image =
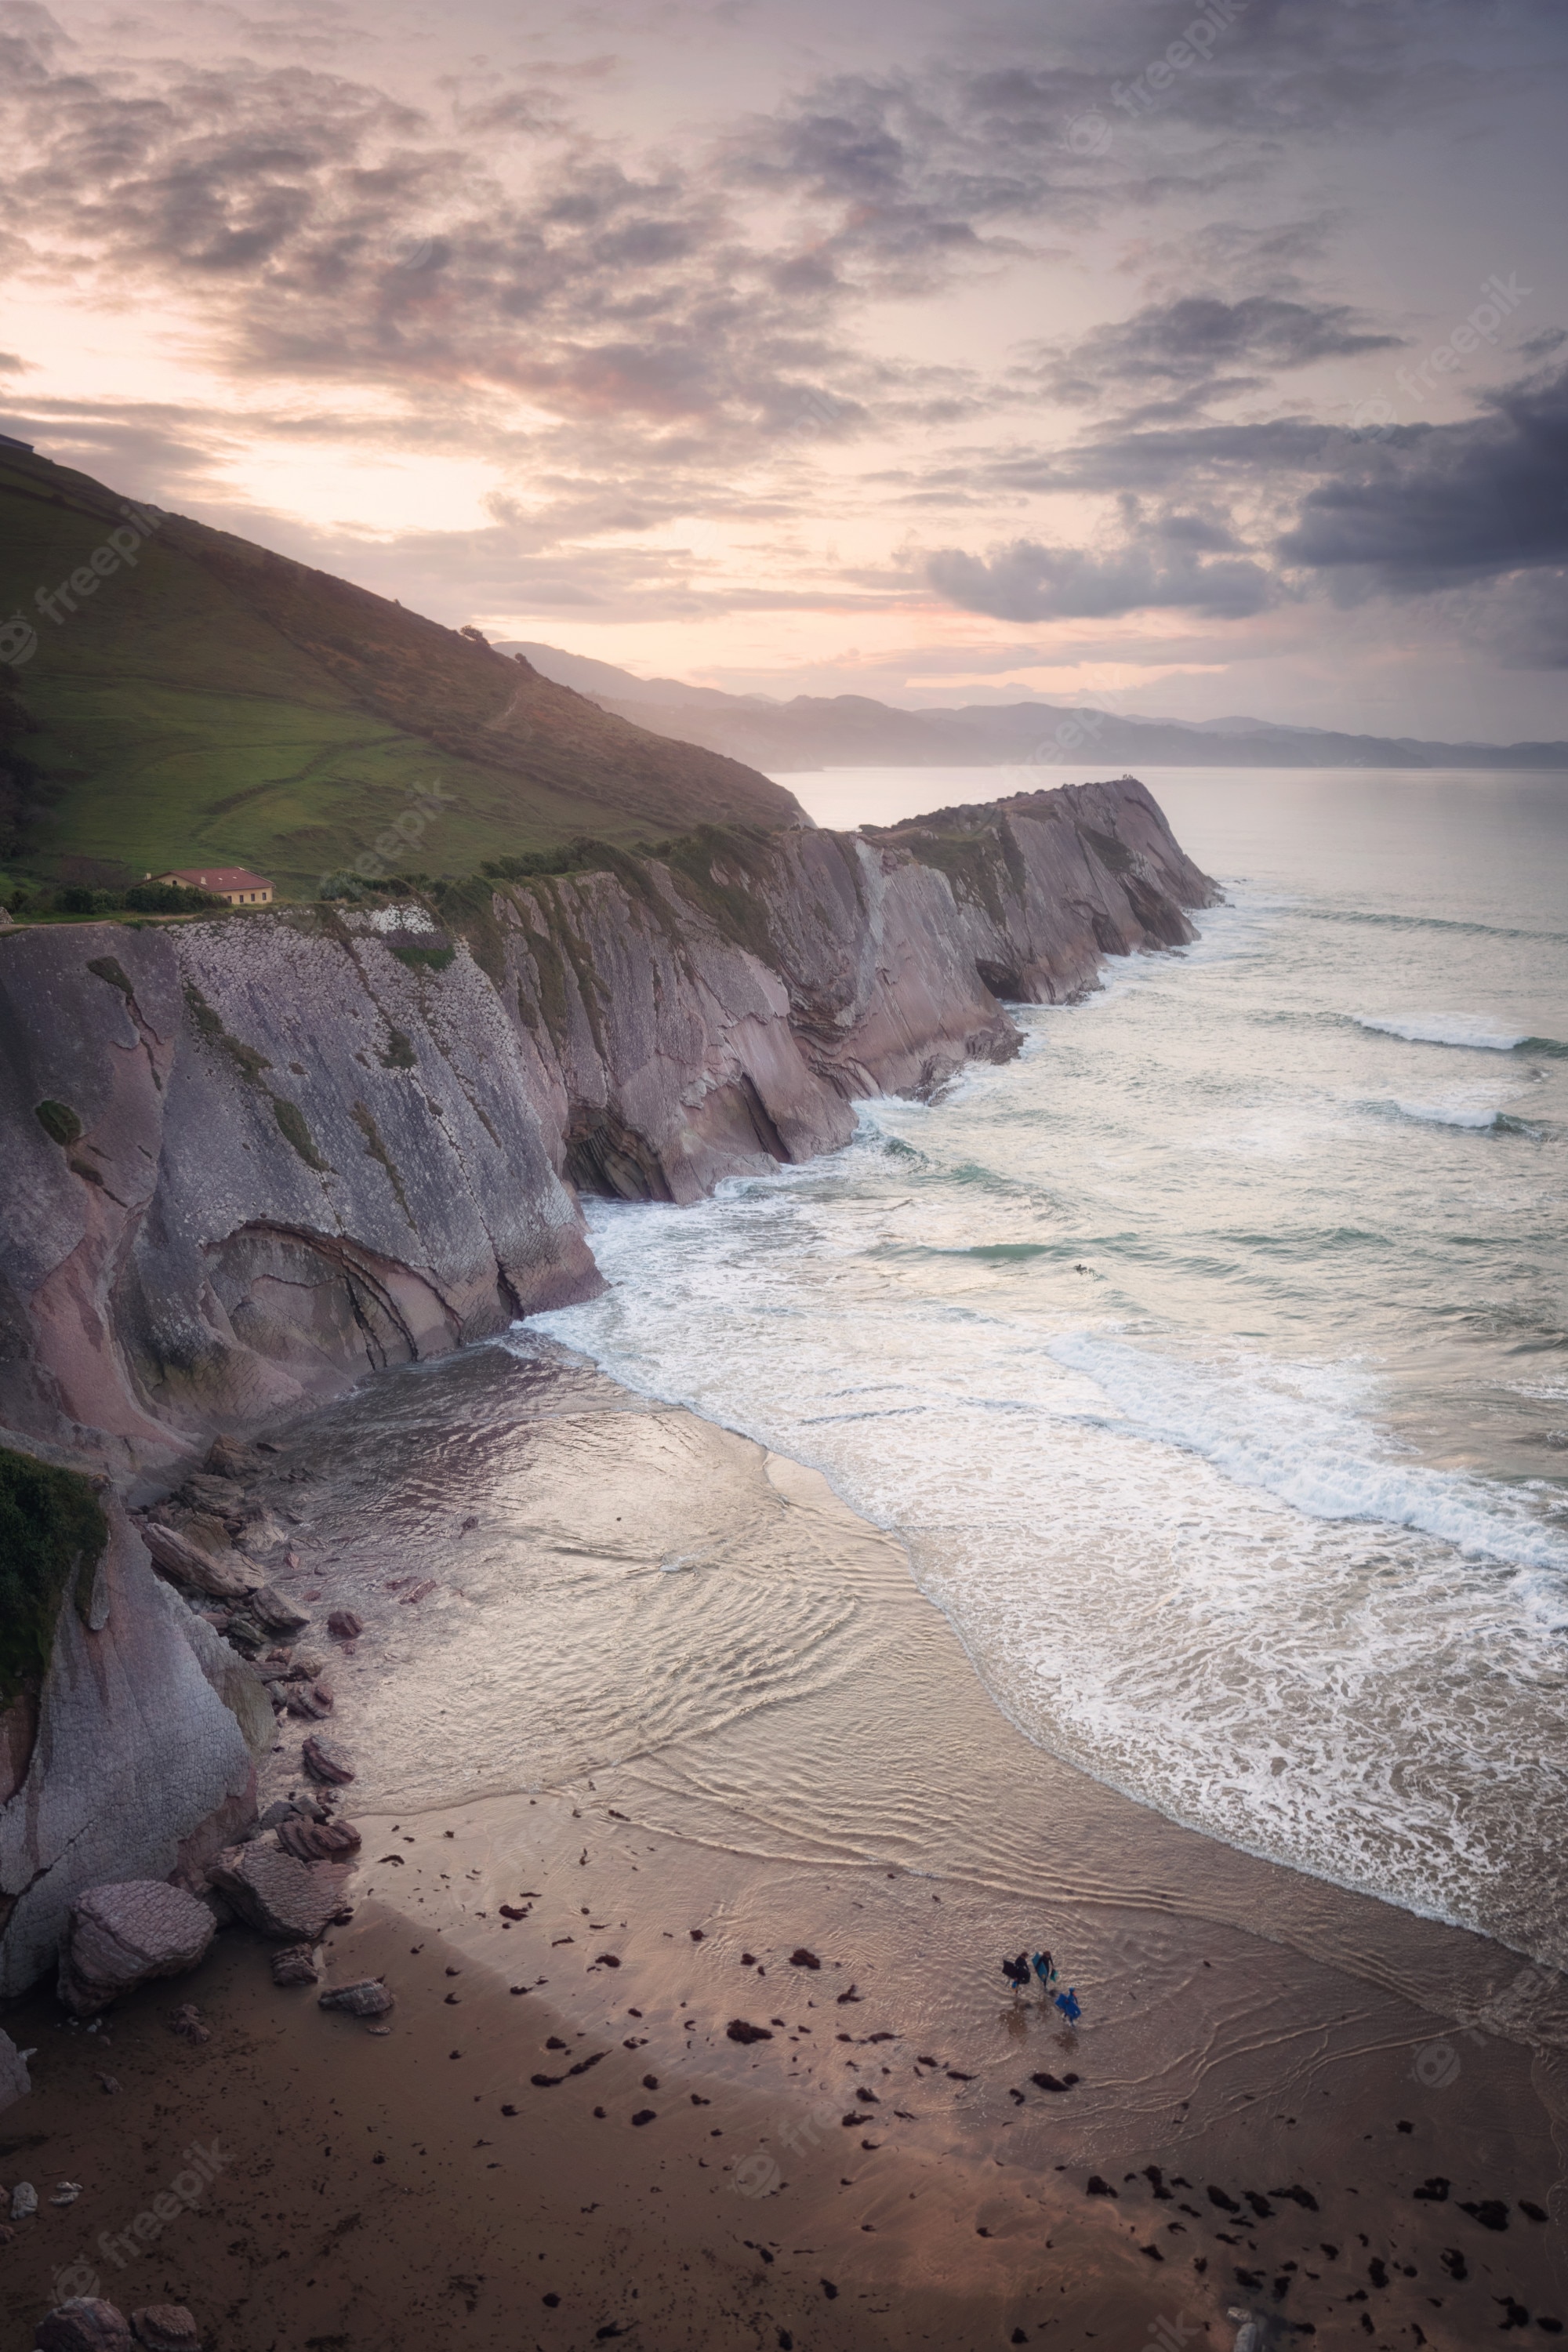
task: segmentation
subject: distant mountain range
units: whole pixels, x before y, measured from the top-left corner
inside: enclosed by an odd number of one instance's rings
[[[796,697],[787,701],[733,695],[664,678],[642,679],[616,666],[538,643],[518,643],[500,649],[523,654],[540,672],[647,730],[716,751],[769,773],[842,766],[982,766],[1024,764],[1136,772],[1144,766],[1568,770],[1568,741],[1501,745],[1393,739],[1281,725],[1242,716],[1195,722],[1133,719],[1089,709],[1027,702],[906,710],[861,696]]]

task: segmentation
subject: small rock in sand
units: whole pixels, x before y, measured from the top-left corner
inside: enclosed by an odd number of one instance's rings
[[[363,1630],[362,1622],[352,1611],[337,1610],[330,1613],[327,1622],[328,1633],[334,1639],[346,1642],[357,1639]]]
[[[819,1970],[822,1965],[819,1958],[805,1947],[795,1948],[790,1957],[790,1965],[812,1970]]]
[[[738,2043],[746,2044],[773,2038],[771,2030],[755,2025],[744,2020],[736,2019],[730,2021],[726,2029],[727,2038]]]
[[[169,2021],[171,2031],[194,2045],[205,2044],[211,2038],[210,2031],[203,2021],[200,2011],[194,2004],[186,2003],[174,2011]]]
[[[395,1997],[382,1979],[364,1979],[346,1986],[330,1989],[319,1995],[319,2005],[325,2009],[342,2011],[357,2017],[374,2018],[386,2014],[395,2006]]]
[[[206,1475],[226,1477],[242,1481],[256,1475],[262,1466],[259,1456],[255,1449],[231,1437],[220,1435],[214,1439],[203,1465],[203,1471]]]
[[[303,1719],[318,1720],[331,1713],[333,1706],[333,1695],[329,1685],[323,1683],[295,1683],[285,1685],[285,1701],[289,1713]]]
[[[50,2200],[51,2205],[58,2208],[66,2208],[75,2203],[81,2193],[81,2183],[63,2180],[57,2184],[57,2190]]]
[[[25,2181],[16,2185],[11,2192],[10,2213],[13,2222],[37,2215],[38,2203],[37,2189],[32,2184]]]
[[[352,1823],[344,1822],[319,1822],[296,1817],[280,1823],[276,1831],[279,1847],[304,1862],[342,1858],[359,1850],[362,1843],[360,1831]]]
[[[319,1974],[311,1947],[302,1944],[285,1947],[272,1955],[271,1972],[274,1983],[279,1986],[294,1986],[318,1983]]]
[[[308,1615],[297,1608],[268,1584],[264,1583],[251,1592],[247,1604],[249,1612],[265,1630],[275,1636],[290,1634],[303,1629],[310,1622]]]
[[[192,2313],[184,2306],[160,2305],[143,2307],[132,2314],[132,2326],[137,2342],[150,2352],[202,2352],[201,2337]]]
[[[324,1735],[311,1735],[303,1741],[302,1760],[306,1772],[320,1784],[342,1785],[352,1782],[355,1777],[355,1766],[350,1752],[339,1742]]]
[[[35,2334],[35,2352],[130,2352],[132,2341],[130,2327],[123,2315],[113,2305],[95,2297],[73,2297],[54,2308],[37,2325]]]

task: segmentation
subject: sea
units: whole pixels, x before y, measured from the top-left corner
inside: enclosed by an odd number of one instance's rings
[[[530,1323],[644,1396],[679,1404],[821,1472],[851,1508],[899,1539],[916,1586],[947,1617],[991,1700],[1036,1746],[1151,1809],[1243,1851],[1568,1965],[1568,775],[1180,769],[1145,774],[1182,844],[1225,889],[1187,949],[1110,961],[1098,992],[1074,1005],[1014,1007],[1024,1046],[1013,1063],[970,1069],[934,1100],[870,1099],[845,1149],[682,1206],[587,1204],[603,1297]],[[1018,787],[1007,771],[877,769],[782,777],[822,824],[880,823]]]

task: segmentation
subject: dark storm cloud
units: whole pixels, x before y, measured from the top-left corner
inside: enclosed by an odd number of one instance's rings
[[[1568,557],[1568,371],[1538,376],[1488,397],[1481,415],[1460,423],[1358,432],[1289,418],[1255,425],[1115,435],[1047,458],[1022,450],[990,457],[993,484],[1042,489],[1116,491],[1131,513],[1130,482],[1146,491],[1194,493],[1204,483],[1280,513],[1268,562],[1237,558],[1235,535],[1217,516],[1169,513],[1155,524],[1138,519],[1124,545],[1105,555],[1019,541],[987,560],[948,549],[929,560],[931,585],[958,606],[1019,621],[1180,606],[1220,619],[1245,617],[1276,601],[1291,575],[1327,588],[1342,602],[1378,593],[1403,598],[1504,583],[1491,608],[1472,597],[1460,618],[1514,659],[1562,665],[1551,649],[1564,602],[1560,580]]]
[[[1237,552],[1235,536],[1208,518],[1177,513],[1146,523],[1135,519],[1124,544],[1103,553],[1018,540],[984,561],[957,550],[940,551],[930,557],[926,572],[932,588],[959,607],[1016,622],[1110,616],[1131,612],[1172,607],[1231,620],[1258,614],[1277,599],[1279,587],[1265,567]]]
[[[1264,374],[1299,368],[1320,361],[1401,347],[1401,337],[1373,331],[1361,314],[1345,304],[1315,303],[1256,293],[1230,302],[1214,295],[1194,295],[1148,306],[1126,320],[1100,326],[1070,349],[1041,360],[1037,374],[1058,398],[1086,404],[1112,396],[1142,398],[1154,388],[1209,397],[1258,383]]]
[[[1365,444],[1360,463],[1307,492],[1296,526],[1279,543],[1286,562],[1343,577],[1352,592],[1372,587],[1413,593],[1568,562],[1568,374],[1567,371],[1509,388],[1490,398],[1486,415],[1458,425],[1422,427]]]

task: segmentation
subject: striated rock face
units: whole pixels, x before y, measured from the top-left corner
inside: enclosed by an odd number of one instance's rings
[[[1145,788],[1127,781],[1044,792],[863,835],[712,828],[643,857],[606,850],[600,870],[446,893],[375,910],[281,909],[242,921],[25,930],[0,942],[0,1102],[14,1185],[0,1241],[0,1423],[129,1471],[161,1466],[216,1430],[252,1425],[349,1385],[368,1368],[443,1352],[524,1314],[588,1295],[597,1282],[572,1189],[684,1202],[727,1175],[809,1156],[847,1139],[858,1095],[930,1091],[970,1057],[1005,1058],[1019,1042],[1001,1000],[1057,1001],[1091,988],[1103,956],[1190,939],[1185,911],[1217,896],[1178,848]]]
[[[104,1495],[110,1532],[86,1616],[68,1601],[59,1612],[51,1664],[36,1704],[25,1707],[31,1731],[0,1802],[0,1997],[20,1993],[53,1966],[73,1903],[88,1890],[133,1874],[150,1879],[193,1875],[255,1817],[255,1765],[240,1717],[255,1677],[154,1573],[141,1539],[112,1493]],[[270,1734],[270,1710],[264,1702],[250,1717],[253,1736]]]

